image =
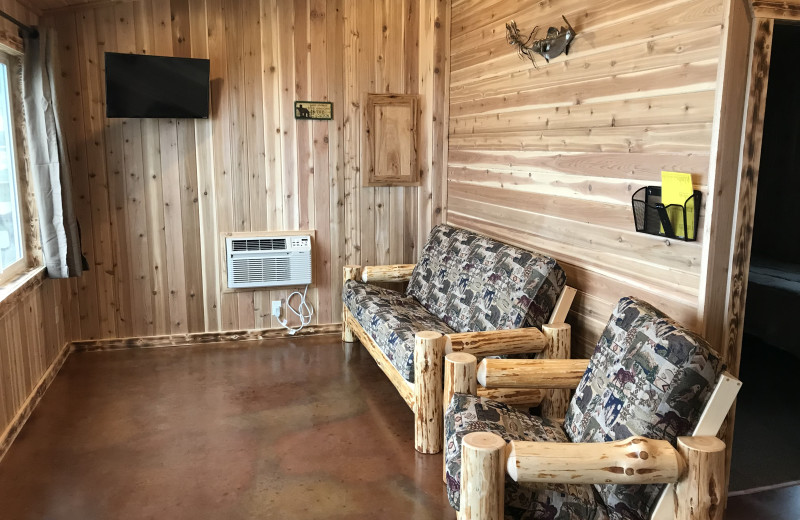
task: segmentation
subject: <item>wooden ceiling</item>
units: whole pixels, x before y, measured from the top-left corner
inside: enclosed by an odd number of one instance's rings
[[[24,0],[20,3],[26,4],[35,10],[42,12],[50,10],[59,9],[70,7],[77,7],[88,4],[107,3],[112,3],[113,0]]]

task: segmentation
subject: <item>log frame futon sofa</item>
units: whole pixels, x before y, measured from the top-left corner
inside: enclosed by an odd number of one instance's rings
[[[343,267],[343,342],[360,341],[415,414],[415,449],[422,453],[437,453],[443,448],[443,360],[446,353],[465,352],[479,357],[538,354],[539,358],[564,359],[570,358],[570,326],[564,323],[576,291],[566,285],[563,270],[550,258],[500,243],[468,231],[441,225],[434,228],[424,248],[420,263],[363,267],[350,265]],[[362,324],[378,319],[373,313],[413,313],[396,319],[400,326],[407,326],[409,321],[433,324],[428,328],[414,330],[413,350],[388,356]],[[568,391],[553,389],[544,392],[537,390],[495,389],[485,395],[492,396],[501,395],[518,404],[540,405],[545,416],[562,417],[569,399]],[[414,299],[414,276],[432,283],[430,278],[446,278],[456,276],[457,289],[444,280],[447,290],[440,290],[428,308],[447,305],[458,306],[458,319],[445,317],[446,325],[432,314],[428,317],[423,305]],[[372,285],[376,283],[411,282],[407,296]],[[359,294],[369,299],[380,309],[361,312],[361,323],[355,313],[363,310],[357,306]],[[495,294],[497,288],[519,291],[499,304],[506,295]],[[456,332],[476,323],[481,330]],[[476,294],[481,291],[493,291],[488,300]],[[539,321],[532,326],[530,316],[536,314]],[[385,309],[374,301],[386,301]],[[468,313],[473,319],[467,324],[465,318]],[[472,305],[461,305],[472,297]],[[442,300],[456,298],[456,302],[437,301]],[[518,308],[520,300],[524,304],[520,313]],[[442,274],[449,269],[460,272]],[[477,278],[486,275],[487,281]],[[398,342],[394,334],[390,340]]]

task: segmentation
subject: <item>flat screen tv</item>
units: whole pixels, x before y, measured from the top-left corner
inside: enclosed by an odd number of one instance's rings
[[[205,59],[180,58],[106,52],[105,56],[106,76],[106,114],[108,118],[209,118],[209,89],[210,61]]]

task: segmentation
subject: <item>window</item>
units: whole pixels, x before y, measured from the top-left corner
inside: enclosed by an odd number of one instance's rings
[[[14,130],[11,105],[12,72],[8,60],[4,55],[0,55],[0,281],[4,281],[24,270],[26,266],[25,253],[21,223],[20,194],[17,169]]]

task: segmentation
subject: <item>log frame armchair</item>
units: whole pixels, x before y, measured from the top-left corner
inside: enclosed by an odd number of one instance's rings
[[[618,305],[591,360],[479,360],[470,354],[452,353],[445,358],[446,399],[450,404],[447,420],[451,428],[462,420],[478,421],[470,426],[461,423],[459,495],[451,495],[451,503],[459,505],[458,519],[503,519],[505,499],[518,500],[520,482],[549,486],[571,486],[570,494],[581,484],[595,485],[612,519],[646,517],[654,520],[707,518],[721,520],[725,503],[725,444],[716,437],[742,383],[725,371],[701,340],[682,331],[645,304],[625,298]],[[620,362],[645,359],[648,347],[675,361],[674,381],[653,380],[665,391],[650,409],[656,411],[657,429],[653,430],[640,410],[625,409],[643,424],[640,431],[671,438],[676,443],[639,436],[608,417],[599,420],[609,428],[598,433],[584,428],[599,423],[587,415],[605,414],[605,409],[593,407],[621,390],[630,397],[652,381],[620,382],[626,375],[616,372]],[[491,405],[475,397],[499,387],[525,389],[578,389],[560,435],[545,435],[562,428],[555,422],[530,422],[540,430],[534,435],[508,437],[506,427],[484,429],[485,424],[513,424],[515,411],[500,420],[503,404]],[[667,484],[663,488],[650,485],[646,501],[620,502],[620,490],[643,489],[633,485]],[[681,433],[667,436],[667,425],[660,431],[662,421],[673,420],[685,412],[693,420],[672,431]],[[582,500],[578,492],[573,503],[554,504],[575,514],[573,506]],[[585,512],[577,516],[589,518],[606,518],[605,514]],[[446,436],[451,444],[458,439],[451,430]],[[458,447],[448,444],[448,457]],[[570,427],[578,436],[569,442]],[[703,390],[700,374],[709,382]],[[641,341],[649,334],[650,346]],[[462,408],[467,401],[475,408]],[[506,485],[513,485],[509,496]],[[605,373],[597,377],[592,371]]]
[[[360,341],[395,387],[415,415],[415,449],[422,453],[432,454],[441,451],[443,439],[443,412],[445,407],[443,382],[443,359],[447,353],[466,353],[478,357],[501,355],[539,353],[543,358],[564,359],[570,356],[570,327],[563,323],[575,295],[575,289],[565,286],[559,296],[548,324],[539,329],[533,327],[505,330],[443,334],[435,331],[420,331],[415,334],[414,361],[414,383],[407,381],[399,372],[345,305],[342,311],[342,341],[349,342]],[[343,281],[355,280],[367,283],[408,282],[416,264],[379,266],[344,266]],[[566,410],[568,391],[554,389],[546,392],[509,389],[497,389],[487,395],[505,395],[517,403],[541,404],[549,416],[562,417]]]
[[[742,383],[726,372],[719,379],[692,435],[679,437],[675,448],[667,441],[635,436],[622,440],[602,443],[566,443],[515,441],[508,442],[492,432],[473,432],[465,436],[462,443],[462,469],[459,520],[503,520],[505,475],[517,482],[588,484],[667,484],[651,515],[651,520],[722,519],[726,495],[725,482],[725,443],[716,437]],[[498,384],[508,388],[552,389],[577,388],[590,360],[507,360],[485,359],[479,364],[476,357],[466,353],[452,353],[445,357],[446,399],[450,400],[455,393],[478,395],[481,388],[492,389]]]

